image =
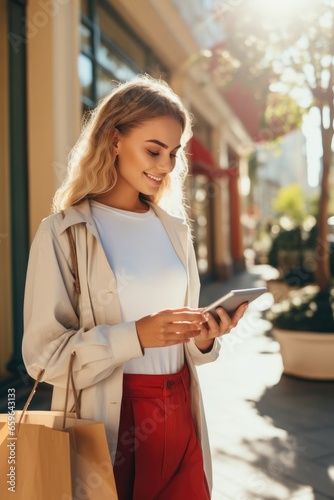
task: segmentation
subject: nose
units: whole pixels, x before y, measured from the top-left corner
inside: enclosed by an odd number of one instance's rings
[[[171,158],[169,156],[166,158],[160,158],[158,164],[158,166],[159,170],[165,173],[169,173],[173,170],[174,166]]]

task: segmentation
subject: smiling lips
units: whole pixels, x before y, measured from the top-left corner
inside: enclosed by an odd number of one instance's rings
[[[164,178],[160,177],[154,176],[145,172],[144,172],[147,177],[153,182],[155,183],[153,184],[160,185],[163,179]]]

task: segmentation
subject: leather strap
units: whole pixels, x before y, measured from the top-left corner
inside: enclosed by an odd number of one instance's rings
[[[74,284],[75,290],[78,295],[81,294],[81,290],[80,283],[78,266],[77,253],[76,246],[71,227],[67,227],[66,231],[68,238],[70,250],[71,259],[72,263],[73,271],[72,271],[74,279]],[[62,209],[61,213],[63,218],[65,217],[64,211]]]

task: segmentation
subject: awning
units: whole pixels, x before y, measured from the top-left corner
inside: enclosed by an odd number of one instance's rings
[[[223,98],[228,104],[232,110],[239,119],[254,142],[261,142],[267,140],[268,130],[263,125],[263,118],[266,105],[266,101],[269,90],[269,82],[263,81],[260,88],[256,90],[247,84],[247,81],[242,81],[236,80],[226,88],[221,87],[220,91]],[[217,44],[211,48],[212,54],[210,62],[209,70],[212,74],[214,79],[220,77],[214,76],[220,63],[220,58],[219,54],[224,50],[228,51],[228,43],[224,42]]]
[[[239,167],[235,166],[227,168],[220,168],[215,162],[212,157],[211,153],[208,148],[203,145],[200,140],[195,137],[192,137],[189,143],[188,148],[188,156],[190,167],[190,172],[194,175],[204,175],[212,179],[239,175]]]
[[[227,102],[234,112],[239,118],[254,142],[261,142],[270,139],[268,136],[268,130],[262,125],[265,106],[265,96],[260,100],[255,99],[254,95],[251,90],[247,89],[244,85],[239,84],[235,84],[230,88],[222,92],[223,97]]]

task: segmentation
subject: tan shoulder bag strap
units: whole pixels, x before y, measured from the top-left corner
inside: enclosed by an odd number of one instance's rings
[[[74,277],[74,287],[77,295],[81,294],[81,289],[79,275],[78,263],[76,246],[71,227],[67,227],[66,231],[68,238],[71,258],[73,270],[72,272]],[[71,378],[72,387],[74,398],[74,404],[71,411],[75,410],[78,419],[80,416],[80,410],[81,390],[77,394],[74,384],[73,372],[72,370],[75,352],[73,352],[70,359],[70,363],[68,375],[64,416],[63,429],[65,426],[66,412],[67,406],[69,387],[69,381]],[[62,209],[61,213],[64,220],[65,214]]]
[[[81,290],[80,283],[78,265],[77,254],[76,247],[71,227],[67,227],[66,231],[68,238],[70,249],[71,259],[72,263],[74,280],[74,284],[75,290],[78,295],[81,294]],[[64,211],[62,209],[61,213],[63,218],[65,217]]]

